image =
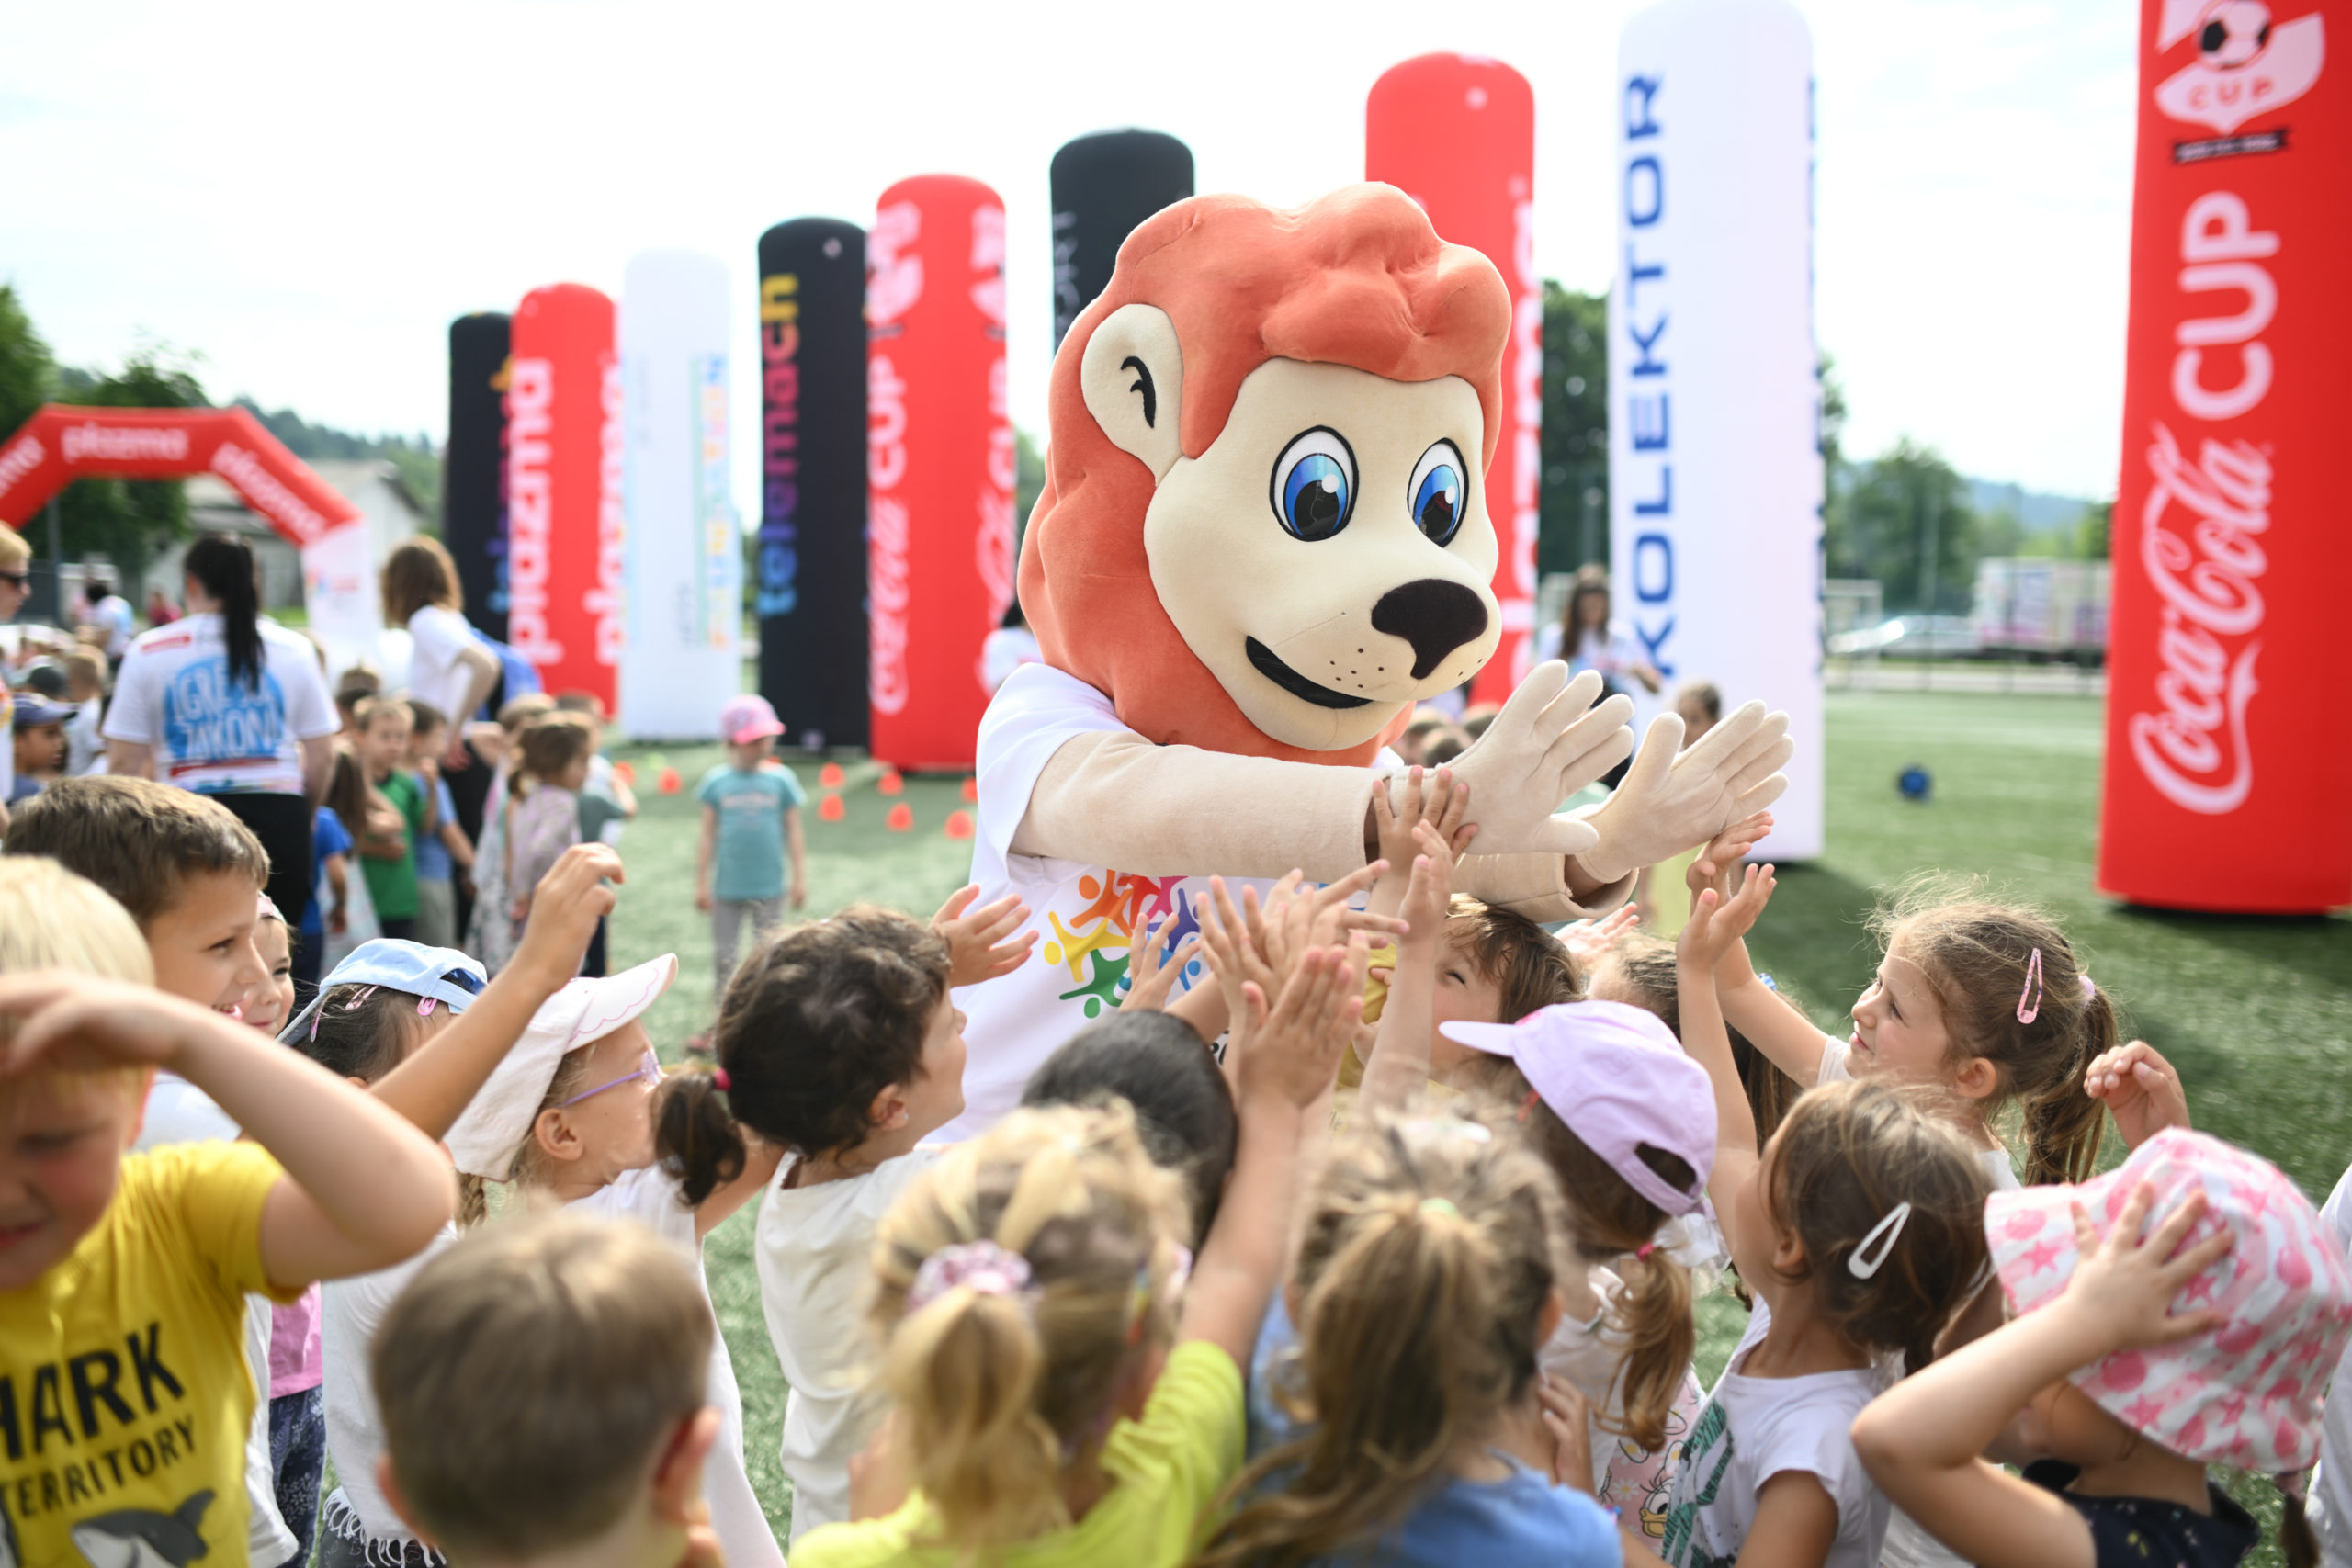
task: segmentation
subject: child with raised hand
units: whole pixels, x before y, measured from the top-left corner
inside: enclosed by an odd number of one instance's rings
[[[691,1202],[786,1163],[761,1204],[754,1253],[765,1320],[789,1389],[780,1453],[794,1489],[793,1539],[818,1524],[849,1517],[849,1465],[881,1416],[880,1400],[866,1389],[866,1346],[857,1325],[877,1226],[897,1198],[941,1153],[920,1145],[962,1111],[963,1022],[949,988],[986,978],[1000,955],[989,941],[1005,911],[969,910],[969,888],[941,911],[942,928],[866,905],[778,934],[756,949],[733,974],[713,1032],[714,1072],[680,1074],[663,1099],[656,1148]]]
[[[1874,980],[1850,1010],[1856,1025],[1847,1041],[1830,1037],[1755,976],[1743,942],[1728,944],[1716,982],[1724,1018],[1776,1065],[1804,1086],[1875,1075],[1937,1087],[1959,1103],[1966,1134],[1996,1190],[2018,1181],[1997,1122],[2011,1105],[2021,1112],[2024,1180],[2030,1184],[2085,1179],[2095,1168],[2103,1127],[2099,1109],[2078,1091],[2090,1061],[2118,1043],[2118,1020],[2111,999],[2090,978],[2062,931],[2034,909],[1988,901],[1969,885],[1928,878],[1905,885],[1872,919],[1883,953]],[[1735,824],[1690,868],[1690,886],[1714,886],[1722,901],[1731,897],[1737,856],[1723,848],[1744,826]]]
[[[698,1496],[704,1463],[724,1424],[706,1383],[715,1327],[695,1276],[672,1248],[638,1228],[554,1214],[516,1221],[469,1237],[432,1260],[393,1307],[373,1353],[373,1374],[389,1438],[379,1482],[404,1518],[436,1542],[458,1568],[524,1563],[617,1564],[646,1568],[718,1568],[721,1548]]]
[[[130,917],[87,882],[43,862],[11,858],[0,875],[0,1192],[9,1193],[0,1236],[0,1358],[25,1388],[77,1389],[80,1400],[19,1407],[43,1439],[0,1451],[0,1488],[11,1501],[6,1541],[17,1562],[133,1561],[168,1539],[175,1560],[243,1561],[248,1549],[245,1450],[257,1397],[243,1339],[248,1291],[289,1302],[314,1280],[381,1268],[421,1248],[450,1213],[447,1165],[429,1141],[378,1103],[226,1017],[144,985],[145,950]],[[167,1065],[209,1096],[250,1138],[128,1153],[152,1072]],[[249,924],[255,887],[243,895]]]
[[[1716,1128],[1710,1080],[1654,1014],[1615,1002],[1589,1001],[1548,1007],[1512,1025],[1455,1022],[1440,1026],[1450,1037],[1481,1055],[1458,1076],[1508,1107],[1531,1147],[1550,1168],[1566,1199],[1569,1266],[1557,1282],[1564,1312],[1540,1353],[1545,1374],[1577,1389],[1589,1408],[1592,1484],[1600,1499],[1654,1536],[1662,1532],[1675,1455],[1691,1431],[1703,1400],[1690,1367],[1695,1348],[1694,1282],[1674,1220],[1698,1213],[1714,1159]]]
[[[893,1443],[915,1490],[887,1516],[823,1527],[796,1541],[795,1568],[956,1563],[1015,1553],[1023,1564],[1103,1563],[1169,1568],[1190,1559],[1213,1500],[1241,1466],[1243,1371],[1285,1255],[1304,1113],[1328,1092],[1361,990],[1360,966],[1347,949],[1315,947],[1298,955],[1273,1006],[1255,980],[1245,982],[1236,1043],[1241,1141],[1229,1191],[1196,1261],[1185,1256],[1186,1212],[1176,1178],[1153,1165],[1123,1111],[1022,1110],[927,1170],[889,1212],[876,1241],[872,1322],[883,1342],[879,1382],[894,1405]]]
[[[1890,1507],[1863,1472],[1847,1431],[1900,1366],[1912,1371],[1932,1360],[1939,1336],[1978,1288],[1986,1258],[1982,1213],[1987,1183],[1980,1164],[1948,1122],[1924,1114],[1892,1085],[1868,1081],[1828,1084],[1803,1097],[1760,1151],[1713,989],[1724,951],[1750,927],[1770,894],[1770,868],[1748,867],[1740,892],[1725,905],[1713,885],[1699,891],[1679,943],[1682,1045],[1705,1068],[1713,1090],[1718,1142],[1707,1187],[1733,1259],[1755,1302],[1748,1325],[1690,1434],[1668,1497],[1661,1555],[1677,1568],[1739,1561],[1784,1568],[1876,1568]]]
[[[1232,1489],[1246,1501],[1197,1560],[1207,1568],[1361,1562],[1605,1568],[1655,1559],[1592,1498],[1580,1416],[1559,1441],[1566,1402],[1544,1399],[1537,1349],[1562,1315],[1559,1260],[1567,1254],[1566,1220],[1552,1174],[1498,1119],[1365,1111],[1335,1145],[1310,1195],[1289,1295],[1300,1330],[1299,1381],[1283,1398],[1308,1432],[1258,1460]]]
[[[655,1126],[668,1115],[663,1072],[641,1018],[675,979],[678,961],[672,953],[612,976],[571,979],[542,1002],[447,1133],[447,1145],[461,1174],[515,1186],[526,1201],[640,1224],[662,1236],[700,1270],[702,1239],[762,1190],[781,1152],[761,1145],[713,1161],[659,1157]],[[743,1468],[740,1396],[723,1338],[713,1337],[709,1357],[709,1398],[725,1417],[704,1466],[704,1488],[728,1562],[737,1565],[780,1564],[783,1560]],[[584,844],[567,853],[571,864],[609,850]],[[705,1089],[710,1076],[689,1073],[684,1080]],[[514,964],[525,963],[531,941],[528,931]],[[570,953],[575,966],[585,945]]]
[[[2280,1544],[2290,1564],[2317,1558],[2294,1488],[2321,1447],[2321,1391],[2352,1333],[2352,1272],[2324,1223],[2287,1177],[2259,1158],[2193,1131],[2163,1130],[2116,1169],[2079,1185],[1995,1193],[1984,1219],[2012,1321],[1883,1396],[1854,1423],[1854,1444],[1882,1488],[1944,1543],[1984,1568],[2141,1568],[2148,1562],[2214,1568],[2239,1562],[2256,1543],[2256,1525],[2207,1474],[2211,1464],[2290,1476]],[[1995,1460],[2024,1464],[2022,1476],[2006,1473]]]

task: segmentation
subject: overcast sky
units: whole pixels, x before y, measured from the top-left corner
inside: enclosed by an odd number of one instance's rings
[[[1605,288],[1611,271],[1610,78],[1627,0],[1191,5],[515,3],[266,6],[109,2],[17,11],[0,58],[0,266],[63,362],[107,367],[144,337],[202,352],[207,387],[349,429],[443,432],[447,320],[565,278],[617,292],[627,257],[652,245],[687,245],[722,257],[736,279],[738,506],[754,511],[753,244],[767,225],[814,213],[867,220],[880,189],[910,173],[961,172],[993,184],[1008,203],[1011,362],[1016,420],[1041,432],[1050,346],[1047,160],[1069,136],[1126,123],[1172,131],[1194,149],[1200,186],[1291,204],[1362,176],[1363,98],[1387,64],[1437,48],[1491,54],[1518,66],[1536,88],[1538,266],[1577,288]],[[1904,434],[1934,444],[1967,473],[2085,496],[2111,494],[2118,450],[2132,125],[2134,0],[1798,0],[1815,39],[1819,114],[1818,332],[1849,389],[1848,451],[1868,456]]]

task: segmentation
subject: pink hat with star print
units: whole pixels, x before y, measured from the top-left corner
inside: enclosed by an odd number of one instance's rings
[[[2151,1232],[2195,1191],[2203,1190],[2209,1203],[2184,1247],[2227,1227],[2234,1238],[2231,1251],[2190,1281],[2171,1306],[2176,1313],[2216,1308],[2228,1315],[2222,1326],[2169,1345],[2118,1351],[2073,1373],[2072,1382],[2111,1415],[2152,1440],[2192,1460],[2274,1473],[2304,1471],[2318,1456],[2322,1393],[2352,1333],[2352,1267],[2308,1200],[2282,1172],[2259,1157],[2208,1135],[2169,1128],[2143,1144],[2120,1168],[2076,1186],[2043,1186],[1995,1193],[1986,1201],[1986,1229],[1993,1264],[2015,1317],[2038,1310],[2061,1295],[2079,1259],[2071,1205],[2079,1203],[2102,1238],[2112,1228],[2139,1182],[2148,1182],[2155,1194],[2143,1228]]]

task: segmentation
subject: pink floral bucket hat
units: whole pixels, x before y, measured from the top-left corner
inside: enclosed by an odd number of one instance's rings
[[[2235,1238],[2231,1251],[2185,1286],[2172,1310],[2218,1309],[2228,1315],[2221,1327],[2170,1345],[2119,1351],[2072,1374],[2074,1383],[2111,1415],[2156,1443],[2193,1460],[2272,1473],[2301,1472],[2318,1457],[2322,1394],[2352,1331],[2352,1269],[2310,1201],[2280,1170],[2256,1156],[2206,1134],[2171,1128],[2150,1139],[2116,1169],[2075,1186],[2052,1185],[1996,1193],[1987,1200],[1986,1226],[1993,1264],[2014,1315],[2022,1316],[2058,1298],[2079,1259],[2070,1205],[2079,1203],[2102,1238],[2113,1227],[2138,1183],[2150,1183],[2155,1196],[2143,1224],[2152,1231],[2196,1190],[2206,1193],[2209,1207],[2182,1247],[2191,1246],[2226,1225]]]

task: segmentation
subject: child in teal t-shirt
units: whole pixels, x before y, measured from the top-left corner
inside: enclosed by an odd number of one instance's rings
[[[743,920],[750,919],[755,940],[780,921],[786,901],[794,910],[806,907],[805,849],[799,808],[807,797],[793,773],[767,757],[773,738],[783,731],[771,705],[758,695],[743,694],[729,701],[722,711],[720,730],[729,746],[729,761],[707,773],[695,789],[703,818],[696,886],[696,907],[711,914],[714,954],[714,993],[721,995],[735,968]]]

